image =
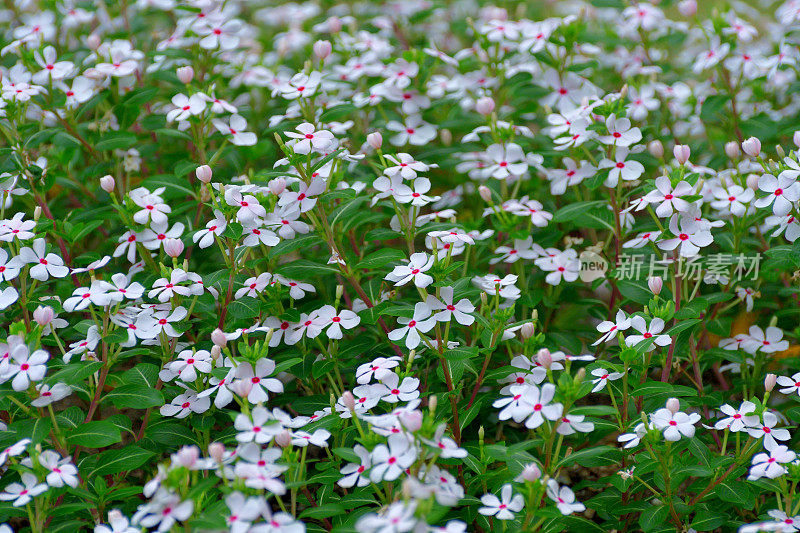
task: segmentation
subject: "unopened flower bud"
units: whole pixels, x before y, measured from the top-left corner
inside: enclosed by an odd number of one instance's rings
[[[771,392],[775,386],[777,378],[776,374],[772,373],[768,373],[765,377],[764,383],[765,391],[767,392]]]
[[[679,164],[683,165],[689,160],[691,153],[691,148],[687,145],[676,145],[673,149],[673,154]]]
[[[551,352],[546,348],[542,348],[537,352],[536,356],[536,360],[538,364],[545,368],[549,370],[552,365],[553,361]]]
[[[487,116],[493,112],[495,108],[495,102],[491,97],[485,96],[476,100],[475,108],[476,112],[482,115]]]
[[[330,56],[332,51],[332,46],[330,41],[324,40],[318,40],[313,44],[313,49],[315,56],[322,60],[323,60]]]
[[[86,38],[86,43],[89,48],[93,50],[97,50],[102,42],[102,40],[98,34],[92,33]]]
[[[196,168],[195,172],[197,179],[203,183],[209,183],[213,177],[213,173],[211,168],[207,165],[203,165]]]
[[[586,371],[585,367],[580,367],[582,368],[579,368],[575,375],[574,382],[579,384],[583,382],[586,375]]]
[[[796,131],[793,135],[793,141],[796,147],[800,148],[800,131]]]
[[[755,137],[751,137],[742,142],[742,149],[744,153],[751,157],[755,158],[760,154],[761,150],[761,141]]]
[[[34,222],[39,222],[37,221],[41,218],[42,210],[41,206],[37,205],[36,207],[35,205],[33,216]]]
[[[331,16],[327,21],[328,28],[330,33],[338,33],[342,28],[342,22],[340,18],[335,16]]]
[[[342,397],[342,402],[346,408],[352,411],[355,409],[355,398],[351,391],[345,391]]]
[[[648,286],[651,291],[654,295],[659,295],[663,287],[663,280],[660,276],[656,276],[648,278]]]
[[[490,189],[485,185],[480,185],[478,189],[480,197],[486,202],[489,203],[493,202],[492,201],[492,193]]]
[[[520,330],[520,334],[523,340],[527,340],[533,336],[535,331],[535,325],[531,322],[527,322],[522,325]]]
[[[100,178],[100,185],[103,190],[109,194],[113,192],[115,188],[115,181],[114,177],[110,175],[107,175]]]
[[[213,343],[221,348],[225,346],[227,342],[227,339],[225,334],[221,329],[217,328],[212,331],[211,335],[211,339]]]
[[[759,176],[755,174],[751,174],[747,176],[746,180],[746,184],[748,188],[753,190],[756,191],[758,190],[758,184]]]
[[[418,410],[413,410],[411,411],[402,411],[399,416],[400,423],[410,432],[415,432],[419,430],[422,426],[423,418],[423,414]]]
[[[673,414],[677,413],[680,409],[680,401],[676,398],[669,398],[666,403],[666,408]]]
[[[520,476],[524,481],[534,481],[538,480],[541,476],[541,471],[536,463],[532,463],[525,466]]]
[[[731,141],[725,144],[725,152],[727,156],[731,159],[736,159],[741,156],[741,151],[738,143],[734,141]]]
[[[192,66],[183,66],[176,69],[176,74],[180,82],[186,84],[190,84],[194,77],[194,71]]]
[[[220,463],[224,460],[225,451],[225,447],[222,443],[214,442],[208,445],[208,451],[209,455],[215,462]]]
[[[286,188],[286,181],[284,177],[279,177],[273,179],[269,181],[268,186],[270,190],[274,195],[278,196],[283,193]]]
[[[448,129],[444,128],[440,130],[440,137],[444,145],[448,146],[452,143],[452,139],[453,139],[451,131]]]
[[[196,446],[182,446],[176,454],[176,458],[179,465],[189,468],[195,465],[200,456],[200,449]]]
[[[238,380],[233,382],[230,386],[230,388],[234,393],[243,398],[247,398],[252,390],[253,384],[249,378],[244,380]]]
[[[118,522],[123,519],[124,519],[124,514],[123,516],[122,512],[117,509],[113,509],[108,512],[108,519],[110,523],[113,523]],[[126,522],[127,524],[127,520],[126,518]]]
[[[438,399],[436,395],[433,395],[429,397],[428,402],[428,407],[431,414],[431,415],[435,414],[436,408],[438,404]]]
[[[213,360],[218,360],[222,354],[220,346],[216,345],[213,345],[210,350],[210,354]]]
[[[382,136],[380,132],[373,132],[367,135],[367,142],[373,149],[377,150],[381,148],[382,144]]]
[[[786,153],[781,145],[775,145],[775,150],[777,154],[780,159],[784,159],[786,157]]]
[[[664,148],[662,143],[658,140],[652,140],[648,145],[648,150],[650,154],[659,159],[663,157],[664,153]]]
[[[182,241],[178,239],[168,238],[164,243],[164,250],[167,255],[171,257],[175,258],[179,256],[183,253],[184,249],[184,245]]]
[[[678,5],[678,10],[680,14],[686,17],[690,17],[694,16],[697,12],[698,6],[696,0],[682,0]]]
[[[52,308],[48,306],[39,306],[34,310],[33,315],[34,321],[39,325],[43,327],[51,323],[54,317],[54,312]]]
[[[275,436],[274,440],[277,445],[283,448],[290,447],[292,439],[291,435],[288,430],[283,430],[282,432]]]

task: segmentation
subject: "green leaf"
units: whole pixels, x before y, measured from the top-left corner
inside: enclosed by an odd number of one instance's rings
[[[374,269],[382,267],[387,264],[393,262],[399,262],[406,258],[406,254],[401,250],[393,248],[383,248],[368,255],[353,268],[358,269]]]
[[[309,507],[300,514],[300,518],[318,519],[327,518],[334,516],[345,514],[345,508],[341,505],[333,503],[328,503],[314,507]]]
[[[654,381],[648,381],[635,389],[631,393],[632,396],[648,396],[659,395],[682,396],[697,396],[697,390],[685,386],[675,385],[669,383]]]
[[[183,425],[177,422],[169,420],[165,420],[155,424],[150,425],[146,431],[146,436],[156,442],[160,444],[171,446],[178,446],[184,444],[190,444],[195,443],[195,439],[193,433]]]
[[[639,518],[639,524],[644,532],[654,530],[666,523],[669,515],[669,511],[667,505],[662,505],[658,506],[653,506],[646,509],[642,512]]]
[[[324,242],[315,233],[310,233],[302,236],[298,235],[295,239],[283,240],[270,249],[268,256],[271,258],[286,254],[300,249],[307,250],[312,247],[324,244]]]
[[[109,132],[101,137],[95,145],[96,149],[102,151],[106,150],[127,149],[137,144],[137,137],[133,133],[125,132]]]
[[[82,424],[67,434],[67,441],[72,444],[82,446],[88,448],[99,448],[106,447],[121,441],[121,433],[119,428],[115,425],[106,421],[95,421]]]
[[[161,407],[164,403],[164,399],[161,392],[153,388],[145,387],[139,384],[130,384],[117,387],[105,395],[101,401],[110,401],[118,408],[144,409],[152,407]]]
[[[244,319],[251,318],[258,316],[260,313],[259,301],[257,299],[250,297],[244,297],[233,302],[229,305],[228,309],[232,317]]]
[[[696,514],[694,519],[689,526],[697,531],[710,531],[716,529],[724,524],[728,520],[725,514],[719,512],[719,510],[714,510],[706,508],[701,508]]]
[[[136,469],[145,464],[149,458],[153,456],[154,452],[146,450],[137,445],[130,445],[123,448],[110,450],[103,452],[98,455],[97,468],[86,477],[102,476],[115,474]]]
[[[752,509],[755,503],[755,498],[749,486],[744,483],[737,483],[728,481],[724,481],[717,484],[714,489],[713,493],[722,500],[736,505],[745,509]]]
[[[66,384],[78,383],[98,371],[103,367],[103,363],[99,361],[90,361],[86,362],[80,362],[67,365],[63,368],[50,376],[47,381],[50,383],[62,382]]]
[[[707,445],[702,442],[697,436],[691,438],[689,442],[688,448],[690,452],[701,464],[709,469],[713,468],[711,455]]]
[[[574,464],[578,464],[585,467],[590,467],[603,466],[615,463],[622,454],[617,448],[606,445],[600,445],[587,448],[572,453],[560,461],[557,468]]]
[[[667,331],[666,334],[673,336],[701,322],[701,319],[688,319],[680,322]]]
[[[555,222],[562,222],[574,220],[582,214],[591,210],[595,210],[605,205],[605,202],[597,201],[592,201],[590,202],[583,202],[571,203],[557,211],[554,215],[552,221]]]
[[[360,463],[361,460],[355,452],[350,448],[338,447],[331,450],[334,454],[349,462],[354,463]]]
[[[644,282],[627,280],[617,280],[617,288],[624,297],[642,305],[648,304],[653,295],[646,286]]]
[[[307,260],[299,260],[281,265],[277,268],[278,272],[290,278],[301,279],[325,274],[338,273],[339,269],[331,265],[317,263]]]

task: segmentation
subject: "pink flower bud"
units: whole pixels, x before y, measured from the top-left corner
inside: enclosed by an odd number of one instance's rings
[[[164,245],[164,250],[167,255],[173,258],[176,258],[182,254],[184,250],[184,245],[182,241],[178,239],[169,238],[165,240]]]
[[[541,476],[541,471],[536,463],[532,463],[525,466],[520,476],[524,481],[534,481],[538,480]]]
[[[493,99],[487,96],[477,99],[475,106],[475,110],[480,114],[486,116],[490,115],[494,111],[495,107],[495,103]]]
[[[351,411],[355,409],[355,398],[351,391],[345,391],[342,397],[342,401],[345,407],[346,407]]]
[[[221,350],[220,346],[216,345],[213,345],[210,350],[210,354],[213,360],[215,360],[215,361],[219,359],[221,355]]]
[[[793,141],[796,147],[800,148],[800,131],[796,131],[793,135]]]
[[[671,398],[667,400],[666,404],[666,408],[673,414],[677,413],[680,409],[680,401],[676,398]]]
[[[481,185],[478,190],[480,196],[485,202],[490,203],[492,202],[492,193],[490,189],[486,186],[485,185]]]
[[[252,390],[253,384],[249,378],[245,380],[238,380],[233,382],[230,386],[230,388],[234,393],[243,398],[245,398],[249,395]]]
[[[342,22],[340,18],[335,16],[331,16],[327,21],[328,27],[330,33],[338,33],[342,28]]]
[[[755,174],[749,174],[746,179],[746,183],[747,187],[755,191],[759,190],[758,185],[759,176]]]
[[[114,177],[110,175],[107,175],[100,178],[100,185],[103,190],[109,194],[113,192],[115,188],[115,181]]]
[[[177,462],[182,466],[189,468],[195,465],[200,456],[200,449],[196,446],[184,446],[179,449],[176,455]]]
[[[764,383],[765,391],[767,392],[771,392],[775,386],[777,378],[776,374],[768,373],[765,377]]]
[[[102,42],[100,36],[92,32],[86,39],[86,43],[89,48],[93,50],[97,50]]]
[[[696,0],[682,0],[678,5],[678,9],[679,13],[685,17],[690,17],[694,16],[697,12],[698,6]]]
[[[217,328],[212,331],[211,335],[211,339],[215,346],[217,346],[221,348],[225,346],[227,342],[227,339],[225,334],[221,329]]]
[[[87,78],[97,81],[102,81],[106,79],[106,75],[99,70],[93,67],[90,67],[83,71],[82,75]]]
[[[530,338],[534,335],[535,329],[533,322],[527,322],[522,325],[520,330],[520,334],[523,340],[526,340]]]
[[[186,84],[190,84],[194,77],[194,71],[192,66],[183,66],[176,69],[176,74],[180,82]]]
[[[536,360],[538,364],[547,369],[551,368],[553,361],[551,352],[546,348],[542,348],[537,352],[536,356]]]
[[[273,179],[269,181],[268,186],[270,190],[274,195],[278,196],[283,193],[286,188],[286,182],[285,178],[279,177]]]
[[[224,460],[225,452],[225,447],[223,444],[216,442],[209,444],[208,451],[209,455],[215,462],[220,463]]]
[[[274,440],[277,445],[284,448],[291,446],[292,439],[291,435],[288,430],[283,430],[282,432],[275,436]]]
[[[725,152],[727,156],[731,159],[737,159],[741,154],[741,152],[738,143],[734,141],[731,141],[725,144]]]
[[[648,278],[648,286],[651,291],[654,295],[659,295],[663,287],[663,279],[658,276]]]
[[[755,137],[751,137],[742,142],[742,149],[744,153],[751,157],[755,158],[760,154],[761,150],[761,141]]]
[[[54,312],[52,308],[48,306],[38,306],[33,313],[33,317],[35,322],[39,325],[43,327],[51,323],[54,317]]]
[[[415,432],[419,430],[422,426],[423,419],[423,415],[421,411],[417,410],[410,411],[402,411],[399,416],[400,423],[410,432]]]
[[[203,165],[196,168],[195,172],[197,179],[203,183],[209,183],[213,177],[213,173],[211,168],[207,165]]]
[[[691,148],[687,145],[676,145],[673,149],[673,153],[678,163],[682,165],[686,163],[689,159],[691,154]]]
[[[319,40],[314,43],[313,48],[314,53],[319,59],[323,60],[330,56],[332,51],[332,46],[330,41],[324,40]]]
[[[652,140],[648,145],[648,149],[651,154],[652,155],[657,158],[662,158],[664,154],[664,148],[662,143],[658,140]]]
[[[373,149],[377,150],[381,148],[382,144],[382,136],[380,132],[373,132],[367,135],[367,142]]]

